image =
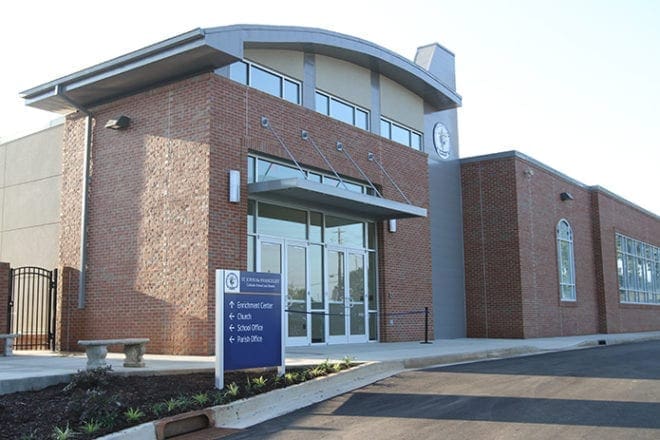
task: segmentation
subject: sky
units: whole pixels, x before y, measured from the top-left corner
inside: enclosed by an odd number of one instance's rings
[[[25,0],[5,3],[0,18],[0,142],[45,126],[58,115],[26,107],[18,94],[22,91],[192,29],[246,23],[318,27],[363,38],[412,59],[417,47],[436,41],[456,54],[457,92],[464,98],[459,113],[459,141],[461,158],[515,149],[583,183],[599,185],[660,216],[660,0],[419,0],[366,2],[335,0],[326,2],[281,0],[240,2],[187,0],[183,2],[142,0],[102,2]]]

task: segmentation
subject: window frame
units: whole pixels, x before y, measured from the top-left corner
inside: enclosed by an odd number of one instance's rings
[[[380,120],[381,132],[381,136],[399,144],[404,145],[417,151],[422,151],[423,145],[423,133],[419,131],[393,120],[383,116],[381,116]],[[403,143],[393,139],[392,137],[393,129],[395,126],[400,129],[407,131],[408,137],[408,143]],[[389,124],[388,134],[386,135],[382,133],[382,129],[383,123]],[[412,141],[413,137],[413,134],[419,137],[419,146],[414,146]]]
[[[577,301],[576,282],[575,264],[574,243],[574,235],[573,230],[570,224],[566,219],[562,218],[557,222],[556,229],[556,237],[558,273],[558,278],[560,301],[563,302],[575,303]],[[562,256],[562,244],[567,244],[568,254],[568,266],[567,268],[569,277],[569,281],[564,281],[562,274],[564,267]],[[566,225],[568,236],[564,237],[561,230],[562,225]],[[566,286],[570,289],[571,296],[565,296]]]
[[[248,59],[244,59],[232,64],[244,64],[246,69],[246,82],[239,81],[232,76],[231,71],[232,67],[230,65],[230,72],[229,77],[233,80],[252,88],[259,90],[272,96],[278,97],[290,103],[298,105],[302,105],[302,82],[296,79]],[[269,74],[276,76],[279,81],[279,95],[275,95],[265,90],[255,87],[254,88],[252,77],[253,77],[252,68],[255,68]],[[285,86],[287,81],[298,86],[297,102],[291,101],[285,97]]]
[[[315,111],[324,115],[332,118],[341,122],[347,123],[355,127],[366,131],[370,131],[370,111],[358,105],[352,103],[346,100],[319,89],[315,89]],[[351,107],[352,111],[352,123],[349,123],[332,115],[332,101],[335,101],[341,104]],[[317,95],[320,95],[327,99],[326,112],[319,111],[317,104]],[[366,127],[361,127],[356,125],[357,119],[356,115],[358,110],[359,111],[366,114]]]
[[[617,279],[620,304],[660,306],[660,247],[654,245],[617,232],[615,232],[615,244]]]

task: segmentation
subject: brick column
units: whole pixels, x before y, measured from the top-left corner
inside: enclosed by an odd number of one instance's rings
[[[77,308],[78,292],[78,285],[79,273],[78,269],[66,266],[60,266],[59,270],[58,289],[56,324],[56,350],[61,351],[80,351],[80,347],[77,344],[77,340],[81,339],[82,329],[81,321],[82,311]]]
[[[10,333],[8,318],[9,309],[8,304],[10,293],[10,263],[0,262],[0,333]]]

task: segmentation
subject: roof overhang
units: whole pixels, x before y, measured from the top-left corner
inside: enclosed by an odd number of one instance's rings
[[[243,49],[253,47],[291,49],[327,55],[354,63],[383,74],[398,82],[421,97],[440,111],[461,106],[461,97],[455,91],[419,65],[393,52],[365,40],[321,29],[285,26],[245,25],[231,26],[194,30],[41,85],[22,92],[21,95],[29,106],[63,114],[71,113],[81,107],[86,109],[150,87],[190,75],[223,67],[243,58]]]
[[[368,220],[377,221],[398,218],[405,218],[426,217],[428,211],[424,208],[370,195],[358,193],[301,178],[288,178],[284,179],[259,182],[248,184],[248,191],[250,198],[273,203],[294,205],[298,207]]]

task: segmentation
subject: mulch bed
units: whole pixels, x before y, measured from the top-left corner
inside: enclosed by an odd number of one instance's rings
[[[0,395],[0,439],[23,440],[52,438],[55,427],[65,430],[67,426],[76,432],[75,439],[91,439],[148,421],[222,403],[224,393],[214,388],[214,375],[210,373],[154,376],[120,376],[106,373],[97,376],[80,377],[68,387],[64,384],[52,386],[42,390]],[[236,396],[231,396],[232,401],[254,394],[290,385],[295,381],[276,380],[275,370],[265,372],[231,372],[225,374],[225,385],[235,383],[241,387]],[[93,434],[82,433],[84,423],[92,419],[105,425]],[[145,414],[138,421],[128,422],[125,413],[129,408],[138,409]],[[261,384],[258,391],[245,385],[251,380],[262,376],[266,379],[265,385]],[[210,400],[205,404],[193,401],[191,397],[205,392]]]

